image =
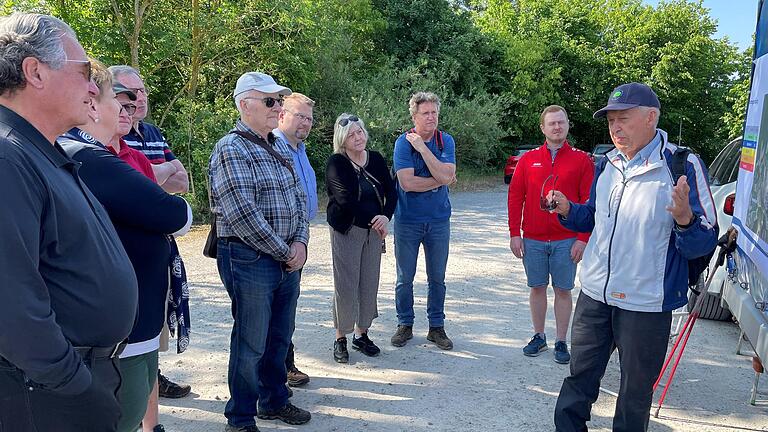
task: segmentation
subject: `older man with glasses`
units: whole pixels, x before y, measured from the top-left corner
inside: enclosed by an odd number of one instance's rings
[[[587,201],[595,167],[586,153],[568,144],[569,121],[565,109],[554,104],[545,108],[540,116],[540,128],[545,138],[543,145],[522,155],[513,175],[508,194],[508,218],[510,234],[510,249],[516,257],[522,259],[530,289],[529,302],[534,332],[532,339],[523,349],[523,355],[534,357],[548,349],[545,332],[545,322],[548,303],[547,290],[551,278],[554,294],[554,310],[556,329],[554,361],[566,365],[570,360],[566,340],[572,307],[572,295],[577,265],[580,260],[589,237],[588,233],[580,234],[562,227],[545,197],[548,192],[558,187],[576,202],[581,203]]]
[[[137,98],[135,102],[136,110],[132,116],[133,120],[133,127],[124,138],[125,142],[130,146],[144,153],[153,165],[153,169],[159,185],[168,193],[187,193],[189,186],[189,181],[187,171],[181,162],[177,159],[159,128],[145,120],[149,112],[148,96],[149,92],[139,73],[135,68],[125,65],[116,65],[109,68],[114,80],[133,92]],[[190,393],[187,385],[183,395],[170,395],[170,397],[180,397]]]
[[[233,95],[240,117],[234,128],[215,144],[209,164],[211,210],[215,219],[218,240],[217,263],[220,276],[232,302],[233,327],[231,339],[228,381],[231,397],[224,408],[228,423],[226,431],[258,432],[254,417],[262,419],[279,419],[289,424],[303,424],[311,419],[310,413],[291,404],[288,399],[287,377],[285,361],[293,331],[301,271],[306,259],[306,252],[309,236],[305,194],[296,174],[289,145],[281,140],[276,140],[272,130],[277,127],[283,104],[283,97],[291,94],[291,90],[277,84],[270,75],[250,71],[238,79]]]
[[[106,212],[80,178],[77,165],[55,142],[56,138],[68,130],[89,120],[93,99],[100,91],[91,80],[90,63],[73,30],[59,19],[46,15],[15,13],[0,18],[0,69],[4,71],[0,86],[0,194],[4,198],[0,210],[0,329],[0,429],[7,431],[103,432],[115,430],[121,413],[116,395],[121,383],[118,357],[133,326],[137,305],[137,281],[128,257]]]

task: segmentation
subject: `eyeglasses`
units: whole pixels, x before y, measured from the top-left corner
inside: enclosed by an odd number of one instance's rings
[[[266,97],[262,98],[258,97],[246,97],[242,100],[253,99],[258,100],[262,100],[267,108],[274,108],[276,102],[281,108],[284,104],[284,100],[281,96],[280,98]]]
[[[303,122],[307,122],[311,124],[312,124],[314,120],[313,117],[304,115],[305,114],[295,112],[287,109],[283,110],[286,111],[297,117]]]
[[[130,104],[121,104],[121,111],[125,111],[127,115],[131,116],[134,115],[137,109],[137,106],[129,103]]]
[[[90,60],[74,60],[66,59],[65,62],[80,64],[85,66],[83,71],[86,71],[86,76],[89,81],[92,79],[92,65]]]
[[[540,200],[540,209],[546,211],[552,211],[556,209],[558,204],[557,201],[553,200],[549,203],[546,197],[545,192],[546,187],[550,180],[552,180],[551,185],[551,190],[555,190],[556,183],[558,179],[558,175],[549,175],[545,180],[543,184],[541,189]]]
[[[351,122],[358,122],[360,119],[356,116],[349,116],[339,120],[339,124],[341,127],[345,127]]]

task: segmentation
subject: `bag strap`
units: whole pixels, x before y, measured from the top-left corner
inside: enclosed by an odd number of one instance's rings
[[[355,166],[358,168],[358,172],[361,173],[364,178],[371,183],[376,194],[382,213],[384,212],[384,203],[380,193],[376,186],[381,187],[383,190],[383,185],[371,174],[361,166],[355,162],[345,153],[345,157]],[[370,153],[368,153],[368,157],[370,157]]]
[[[266,143],[263,139],[261,139],[254,134],[246,131],[235,130],[230,132],[230,133],[238,135],[244,138],[253,143],[258,145],[263,148],[272,156],[282,165],[288,169],[291,173],[296,182],[296,175],[293,166],[281,155],[271,146]]]

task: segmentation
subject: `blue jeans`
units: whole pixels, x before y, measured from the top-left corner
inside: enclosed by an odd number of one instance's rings
[[[449,250],[450,236],[450,221],[422,223],[400,223],[396,217],[394,225],[396,266],[397,273],[396,292],[396,306],[398,321],[400,325],[412,326],[414,322],[413,295],[413,282],[416,270],[419,248],[423,243],[428,283],[427,312],[430,327],[443,327],[445,318],[444,307],[446,289],[445,284],[445,274]]]
[[[297,300],[299,295],[300,272],[287,272],[282,262],[240,243],[219,239],[217,263],[220,276],[232,302],[233,329],[231,334],[228,382],[231,398],[226,404],[225,413],[229,424],[236,427],[254,425],[257,409],[272,411],[281,408],[288,402],[287,377],[285,361],[293,331]]]

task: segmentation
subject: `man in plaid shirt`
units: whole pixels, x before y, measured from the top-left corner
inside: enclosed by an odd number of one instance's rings
[[[285,359],[292,335],[302,267],[305,262],[309,233],[305,194],[293,171],[262,146],[271,146],[292,168],[292,154],[283,141],[276,140],[271,131],[277,127],[284,96],[291,94],[291,90],[277,84],[270,75],[249,71],[239,78],[234,93],[234,99],[241,116],[232,131],[219,140],[212,153],[209,165],[211,210],[217,222],[218,250],[217,264],[220,276],[231,299],[234,322],[231,341],[228,380],[231,397],[224,410],[228,421],[226,431],[258,432],[254,416],[264,419],[279,419],[290,424],[303,424],[311,419],[310,413],[294,406],[288,400],[287,377]],[[248,138],[235,134],[235,130],[251,134]]]

